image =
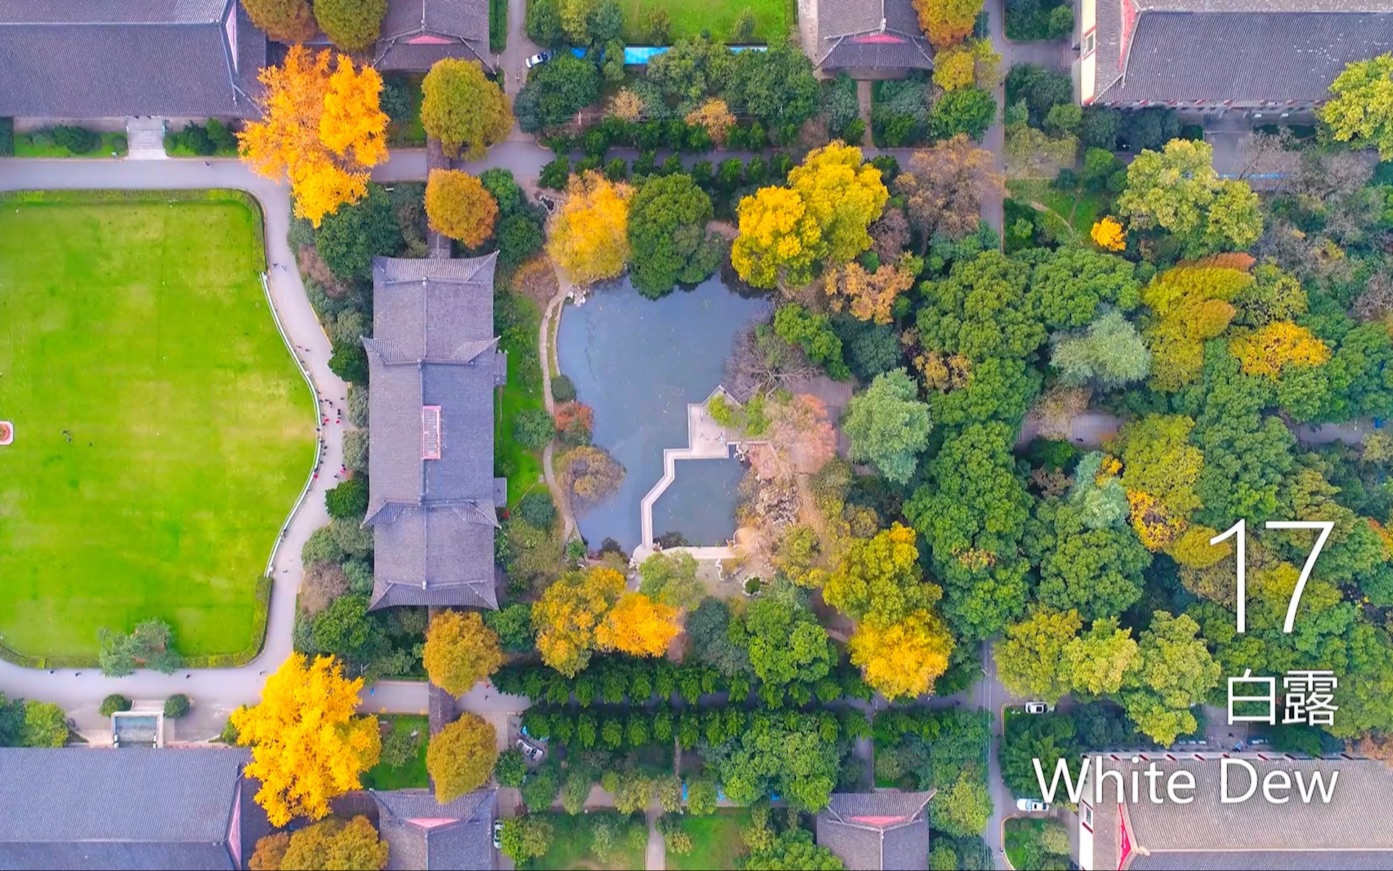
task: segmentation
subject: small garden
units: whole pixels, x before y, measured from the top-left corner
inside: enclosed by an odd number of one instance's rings
[[[1052,818],[1032,818],[1012,817],[1005,820],[1005,851],[1011,867],[1025,871],[1066,871],[1071,867],[1069,857],[1070,845],[1068,833],[1063,822]]]
[[[423,716],[384,715],[377,717],[382,733],[382,745],[378,763],[362,776],[363,788],[382,791],[413,788],[426,788],[428,784],[426,757],[429,732],[428,718]]]
[[[561,813],[547,813],[542,816],[552,827],[552,838],[547,852],[518,867],[536,869],[587,869],[625,871],[644,868],[648,829],[641,813],[623,815],[613,811],[598,810],[578,816]]]
[[[680,853],[680,847],[686,844],[679,839],[667,838],[668,843],[666,867],[675,871],[710,871],[714,869],[731,869],[739,867],[739,861],[749,852],[742,833],[751,826],[751,811],[747,808],[723,808],[708,816],[682,816],[676,828],[690,839],[690,851]],[[679,848],[674,850],[674,841]]]

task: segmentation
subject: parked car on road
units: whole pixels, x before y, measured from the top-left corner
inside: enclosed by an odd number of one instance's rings
[[[1043,714],[1049,710],[1049,706],[1044,701],[1030,701],[1025,703],[1024,708],[1026,713],[1034,715],[1039,714]]]
[[[501,848],[501,838],[504,826],[504,821],[501,819],[496,819],[493,825],[493,845],[495,849]]]
[[[527,58],[526,63],[526,68],[531,69],[550,60],[553,56],[551,51],[544,51]]]
[[[1050,805],[1040,800],[1029,798],[1018,798],[1017,804],[1018,809],[1027,812],[1045,812],[1049,810]]]
[[[534,762],[541,760],[545,754],[543,750],[527,741],[522,738],[518,738],[515,745],[518,750],[528,759]]]

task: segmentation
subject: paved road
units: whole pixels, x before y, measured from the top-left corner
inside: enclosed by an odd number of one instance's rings
[[[323,474],[312,480],[304,502],[293,516],[273,568],[274,580],[265,645],[260,655],[244,668],[200,670],[166,676],[146,669],[124,678],[105,678],[95,669],[46,672],[0,662],[0,690],[10,695],[58,702],[85,733],[101,735],[110,723],[96,711],[102,697],[118,692],[134,700],[161,700],[174,693],[187,693],[194,701],[194,712],[177,725],[180,734],[198,738],[218,732],[227,712],[241,704],[258,700],[264,672],[275,670],[290,653],[296,594],[301,575],[300,550],[311,532],[329,522],[322,495],[337,482],[332,476],[342,463],[341,436],[346,423],[335,426],[331,412],[322,464]],[[346,385],[327,368],[331,345],[309,304],[287,240],[290,212],[288,189],[251,173],[237,161],[0,160],[0,189],[177,189],[230,188],[250,191],[264,206],[267,260],[282,267],[268,270],[272,301],[292,345],[310,349],[306,352],[290,349],[305,364],[320,395],[342,407],[346,396]]]

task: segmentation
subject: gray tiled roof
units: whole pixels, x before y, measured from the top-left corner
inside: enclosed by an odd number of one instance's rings
[[[369,461],[370,501],[365,523],[375,530],[374,608],[411,604],[497,608],[494,577],[495,496],[493,418],[498,353],[492,318],[495,255],[480,258],[453,260],[375,259],[374,264],[374,336],[363,341],[368,352],[372,393],[368,420],[373,446]],[[423,459],[423,408],[439,406],[439,459]]]
[[[380,69],[425,71],[436,61],[446,57],[459,57],[479,61],[487,68],[491,67],[488,61],[489,17],[488,0],[390,0],[377,46],[376,66]]]
[[[134,115],[252,117],[258,113],[252,99],[260,93],[257,74],[266,61],[266,40],[233,0],[0,0],[0,116],[71,118],[114,118]],[[230,15],[236,24],[224,26]]]
[[[819,812],[816,821],[816,835],[818,844],[831,850],[851,869],[896,869],[900,871],[915,871],[928,868],[929,831],[925,807],[933,796],[932,792],[887,792],[870,793],[838,793],[831,796],[828,807]]]
[[[441,869],[496,869],[496,854],[492,844],[492,826],[497,813],[496,792],[488,789],[472,792],[444,805],[438,804],[430,790],[410,789],[371,793],[379,808],[379,828],[381,837],[389,843],[388,871],[433,871]]]
[[[257,786],[240,778],[250,752],[240,749],[57,749],[7,748],[0,753],[0,869],[229,869],[243,867],[259,837],[268,832],[265,818],[251,799]],[[234,815],[239,825],[232,833]]]
[[[814,65],[824,69],[862,69],[875,70],[928,69],[932,67],[931,51],[918,22],[918,18],[910,0],[817,0],[817,45],[813,59]]]
[[[1134,853],[1127,867],[1143,869],[1228,867],[1232,868],[1309,867],[1296,862],[1306,860],[1326,868],[1366,868],[1368,855],[1382,854],[1381,867],[1393,867],[1393,826],[1369,826],[1369,808],[1386,807],[1393,799],[1393,770],[1374,760],[1261,758],[1247,754],[1244,760],[1256,767],[1260,779],[1276,769],[1310,778],[1313,772],[1323,772],[1328,784],[1332,772],[1338,772],[1337,786],[1328,805],[1317,798],[1308,804],[1295,800],[1285,804],[1270,804],[1259,793],[1247,801],[1225,804],[1220,801],[1221,763],[1220,759],[1156,759],[1159,768],[1167,774],[1182,769],[1192,772],[1196,785],[1192,804],[1140,802],[1126,805],[1126,818]],[[1115,801],[1111,779],[1105,783],[1104,802],[1092,802],[1092,770],[1082,798],[1093,806],[1093,867],[1116,869],[1120,845],[1119,806]],[[1132,769],[1145,770],[1148,761],[1108,757],[1104,763],[1107,771],[1119,771],[1129,784]],[[1257,854],[1274,854],[1264,863]],[[1243,783],[1234,783],[1230,790],[1241,790]],[[1227,854],[1222,861],[1213,854]]]
[[[1370,57],[1393,48],[1393,8],[1384,0],[1099,0],[1097,7],[1095,100],[1104,102],[1222,100],[1249,102],[1319,101],[1326,96],[1329,84],[1348,61]],[[1130,32],[1123,6],[1137,9]]]

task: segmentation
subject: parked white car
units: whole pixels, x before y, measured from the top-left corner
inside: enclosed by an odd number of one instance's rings
[[[1030,701],[1025,703],[1024,707],[1025,713],[1034,715],[1046,713],[1050,708],[1044,701]]]
[[[528,759],[534,762],[539,761],[545,755],[545,751],[540,748],[521,738],[518,738],[515,745],[518,750]]]
[[[504,826],[504,822],[501,818],[494,821],[493,830],[493,845],[495,849],[501,849],[501,838]]]
[[[530,70],[532,68],[548,61],[553,57],[551,51],[543,51],[526,59],[526,67]]]
[[[1050,809],[1050,805],[1040,800],[1029,798],[1019,798],[1016,803],[1019,810],[1031,813],[1040,812],[1045,812]]]

